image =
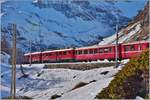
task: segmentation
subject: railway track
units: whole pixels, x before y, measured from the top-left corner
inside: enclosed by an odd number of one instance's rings
[[[88,70],[96,68],[108,67],[115,66],[115,62],[91,62],[89,63],[46,63],[44,66],[45,69],[50,69],[63,68],[67,69],[82,70]]]

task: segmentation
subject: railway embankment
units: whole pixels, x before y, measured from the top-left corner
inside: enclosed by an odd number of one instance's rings
[[[54,64],[56,63],[49,64],[45,64],[44,68],[46,69],[50,69],[63,68],[67,69],[82,70],[88,70],[96,68],[108,67],[115,66],[115,62],[109,62],[99,63],[95,62],[97,63],[58,63]]]

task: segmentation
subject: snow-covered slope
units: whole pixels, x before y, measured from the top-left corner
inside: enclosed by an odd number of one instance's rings
[[[0,56],[0,62],[2,63],[9,64],[10,57],[11,56],[6,53],[1,51]]]
[[[76,46],[80,46],[94,44],[100,41],[105,37],[111,35],[115,32],[114,30],[116,22],[116,18],[115,17],[117,13],[120,21],[120,25],[124,25],[129,21],[129,17],[132,18],[137,11],[143,7],[146,0],[143,0],[139,2],[135,2],[135,0],[131,0],[131,2],[117,0],[119,1],[115,1],[103,0],[105,1],[89,0],[57,0],[25,0],[21,1],[15,0],[4,0],[2,3],[2,8],[1,12],[2,20],[1,31],[2,29],[2,37],[6,38],[8,41],[12,41],[12,32],[11,23],[17,23],[18,46],[24,50],[28,50],[29,46],[29,40],[32,40],[32,45],[34,45],[32,49],[33,51],[38,50],[41,48],[47,49],[50,48],[56,48]],[[126,12],[126,8],[129,3],[134,8],[132,14]],[[135,4],[139,5],[141,6],[134,7]]]
[[[136,41],[147,40],[149,39],[149,3],[147,3],[144,8],[144,9],[140,11],[137,15],[138,16],[135,16],[133,20],[130,22],[129,23],[126,27],[123,27],[120,31],[119,29],[118,36],[118,41],[119,43],[128,42]],[[113,34],[113,35],[103,39],[99,44],[100,45],[109,44],[113,44],[111,43],[115,44],[116,42],[116,34]]]
[[[29,64],[23,65],[23,70],[26,75],[28,75],[28,77],[24,78],[22,72],[20,68],[20,65],[17,65],[16,72],[16,88],[17,96],[26,96],[37,99],[49,99],[54,95],[60,95],[61,97],[57,99],[62,100],[70,99],[73,100],[86,100],[93,100],[96,95],[100,91],[105,87],[107,87],[110,82],[118,71],[122,69],[122,67],[130,60],[123,60],[118,68],[114,68],[114,66],[101,68],[94,69],[82,71],[78,70],[64,69],[43,69],[44,65],[45,64],[32,64],[32,66],[27,65]],[[10,96],[11,80],[11,75],[12,71],[11,68],[12,66],[7,63],[9,59],[8,59],[10,56],[6,54],[0,59],[4,61],[5,62],[1,62],[0,67],[1,65],[1,70],[0,74],[1,78],[0,87],[1,87],[0,94],[1,92],[1,97],[5,97]],[[84,84],[86,85],[79,88],[73,89],[78,84],[82,82],[87,84]],[[96,62],[99,63],[101,62]]]
[[[10,78],[10,75],[9,74],[11,73],[11,69],[9,63],[10,55],[6,54],[8,53],[2,52],[1,51],[0,58],[0,63],[1,61],[0,68],[1,66],[0,70],[0,74],[1,78],[0,79],[3,79],[9,83],[10,85],[10,80],[9,82]],[[1,91],[0,94],[2,97],[6,96],[10,94],[10,87],[6,87],[8,86],[4,83],[2,83],[2,80],[1,80],[0,85],[1,89],[0,87]],[[4,73],[5,75],[3,78]]]
[[[67,100],[65,99],[78,100],[84,99],[89,100],[95,99],[94,98],[98,92],[102,90],[104,87],[108,86],[109,82],[113,79],[114,75],[122,68],[121,66],[118,68],[108,67],[95,69],[84,71],[75,70],[67,69],[43,69],[44,65],[45,64],[34,64],[31,66],[27,65],[23,65],[24,72],[29,75],[27,78],[23,78],[18,64],[16,72],[17,70],[16,78],[17,76],[16,83],[17,91],[17,95],[19,95],[31,97],[37,99],[49,99],[54,95],[61,95],[61,97],[57,99]],[[2,68],[1,77],[1,89],[2,97],[10,96],[9,95],[10,91],[11,75],[11,67],[12,66],[1,63]],[[84,86],[80,88],[74,89],[73,89],[76,85],[80,83],[81,82],[88,83]],[[102,74],[102,72],[107,72],[106,74]]]
[[[125,42],[131,38],[131,36],[132,36],[138,32],[138,30],[139,32],[141,28],[141,24],[140,23],[136,23],[132,25],[133,26],[127,27],[129,28],[127,29],[132,31],[127,32],[129,33],[127,34],[124,33],[124,29],[123,29],[119,32],[118,33],[118,38],[119,36],[118,41],[118,43],[122,43]],[[100,42],[99,45],[111,44],[115,44],[116,42],[116,34],[115,34],[111,36],[103,39],[104,40]],[[130,29],[133,29],[134,27],[134,30],[132,30]]]

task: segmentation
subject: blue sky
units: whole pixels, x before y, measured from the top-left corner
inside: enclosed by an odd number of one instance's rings
[[[129,0],[133,2],[131,2],[123,3],[122,1],[124,0],[119,0],[119,1],[116,5],[120,8],[122,9],[123,13],[123,15],[127,16],[131,18],[137,15],[138,11],[139,10],[143,9],[148,0]]]

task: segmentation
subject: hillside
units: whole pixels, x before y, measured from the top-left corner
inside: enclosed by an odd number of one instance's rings
[[[108,87],[103,89],[100,93],[96,96],[96,98],[101,99],[135,99],[137,95],[143,98],[148,99],[149,97],[149,50],[146,51],[145,51],[140,55],[131,59],[123,68],[123,69],[118,72],[114,78],[110,83]]]
[[[149,3],[148,1],[146,5],[145,5],[144,9],[139,11],[138,15],[134,17],[132,21],[128,23],[128,25],[122,28],[118,33],[118,39],[119,37],[118,41],[119,43],[128,42],[136,41],[147,40],[149,39]],[[111,44],[111,43],[115,44],[116,38],[116,34],[113,35],[107,38],[104,38],[103,41],[100,42],[99,45],[107,44]]]

